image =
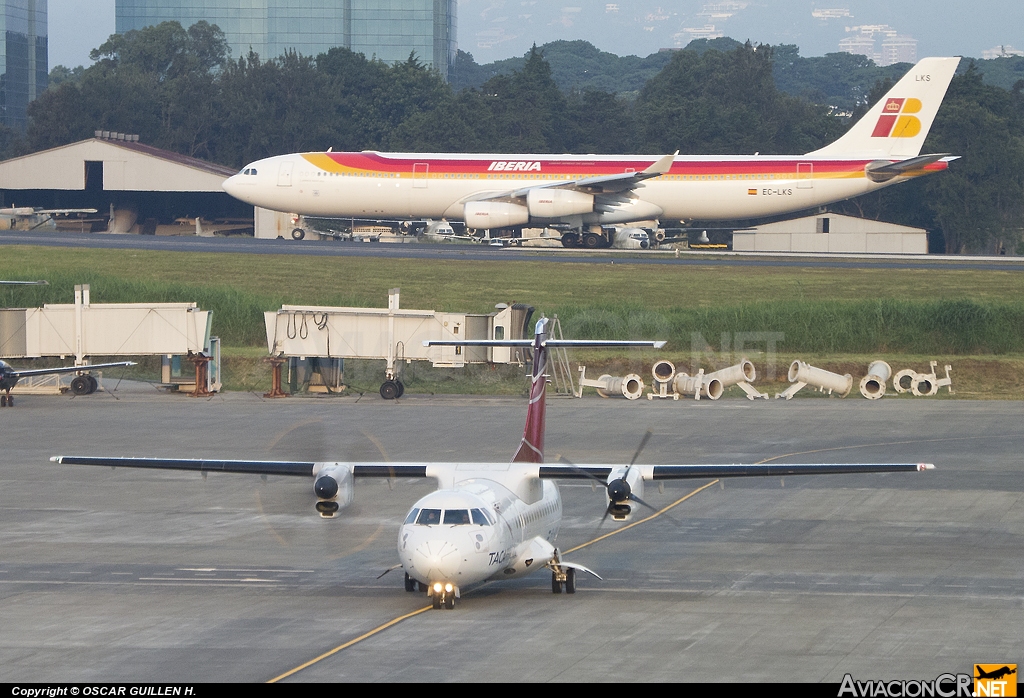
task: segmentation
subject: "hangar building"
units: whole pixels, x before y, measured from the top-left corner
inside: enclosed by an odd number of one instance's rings
[[[927,230],[831,213],[761,225],[744,231],[733,232],[733,251],[752,252],[878,253],[883,254],[928,254]]]
[[[217,229],[233,226],[252,233],[253,208],[229,196],[220,186],[235,170],[140,143],[137,136],[97,131],[94,138],[0,162],[0,205],[54,209],[97,209],[98,213],[81,223],[84,230],[150,234],[173,234],[182,228],[193,234],[197,230],[196,218],[217,223]]]

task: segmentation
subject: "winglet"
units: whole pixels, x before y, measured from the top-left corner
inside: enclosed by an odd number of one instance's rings
[[[679,153],[678,149],[674,154],[664,156],[642,171],[644,175],[658,176],[666,173],[670,170],[675,158]]]
[[[935,465],[930,463],[918,463],[918,471],[933,470],[935,469]]]

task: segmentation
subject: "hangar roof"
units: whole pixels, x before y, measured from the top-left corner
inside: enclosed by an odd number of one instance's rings
[[[765,224],[751,227],[747,232],[753,231],[760,233],[823,233],[819,222],[823,219],[830,219],[829,233],[925,233],[924,229],[911,227],[874,220],[834,213],[823,213],[814,215]]]
[[[236,173],[233,169],[136,142],[98,138],[93,138],[75,143],[0,162],[0,190],[63,190],[80,191],[86,189],[88,172],[97,173],[102,171],[103,191],[195,192],[222,192],[222,181]],[[89,168],[89,163],[102,163],[102,169],[95,166]]]

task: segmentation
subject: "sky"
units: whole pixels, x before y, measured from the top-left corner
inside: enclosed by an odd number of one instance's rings
[[[601,49],[619,55],[648,55],[662,48],[684,45],[693,35],[685,30],[714,26],[716,31],[741,41],[797,44],[805,57],[835,51],[850,26],[886,24],[918,40],[918,56],[941,55],[963,55],[981,58],[982,52],[1003,44],[1024,50],[1024,3],[1020,0],[979,0],[969,3],[958,0],[714,0],[468,0],[459,0],[458,47],[473,54],[480,64],[525,53],[535,41],[538,45],[557,39],[587,39]],[[90,65],[89,51],[103,43],[114,30],[114,0],[48,0],[50,65]],[[834,10],[832,18],[813,17],[813,10]]]

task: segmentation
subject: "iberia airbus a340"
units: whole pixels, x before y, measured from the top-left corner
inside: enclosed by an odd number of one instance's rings
[[[468,229],[485,230],[533,225],[566,228],[561,241],[567,246],[599,247],[609,243],[600,226],[652,220],[737,220],[784,214],[843,200],[947,168],[949,154],[920,154],[923,145],[960,58],[923,58],[839,140],[802,156],[686,156],[600,155],[356,153],[328,152],[281,155],[253,162],[223,183],[227,193],[250,204],[272,210],[315,217],[403,220],[462,220]]]
[[[576,465],[569,463],[545,464],[544,455],[546,375],[549,349],[564,347],[608,347],[641,346],[661,348],[664,342],[561,340],[550,337],[548,319],[539,320],[533,340],[485,340],[430,342],[434,345],[517,347],[532,350],[532,380],[523,439],[510,463],[450,462],[417,463],[202,460],[77,456],[56,456],[50,460],[63,464],[186,470],[216,472],[298,476],[312,479],[317,512],[330,519],[353,501],[354,478],[435,478],[440,488],[416,502],[398,527],[397,552],[405,577],[405,591],[426,591],[435,608],[451,608],[464,589],[488,580],[509,579],[545,569],[551,571],[553,593],[575,593],[577,570],[597,575],[580,564],[563,559],[556,542],[562,518],[562,503],[554,479],[590,479],[599,481],[607,494],[605,515],[620,521],[630,518],[638,505],[651,508],[643,499],[645,483],[651,480],[917,471],[933,469],[931,464],[828,464],[636,465],[639,449],[630,464]]]

